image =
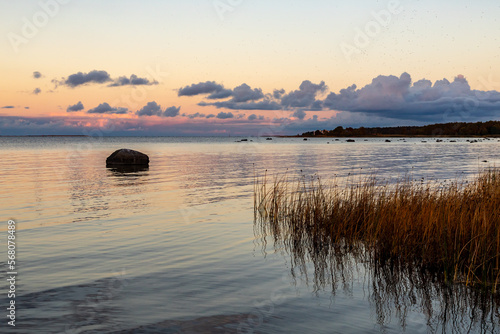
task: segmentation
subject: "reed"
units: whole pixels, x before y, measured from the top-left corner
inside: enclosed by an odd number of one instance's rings
[[[500,170],[486,170],[471,181],[454,181],[445,185],[428,182],[416,182],[406,178],[396,183],[383,182],[371,177],[356,180],[352,177],[343,183],[334,180],[329,183],[323,182],[317,177],[292,180],[286,175],[268,181],[267,176],[255,178],[254,193],[254,203],[255,217],[265,234],[273,235],[275,243],[281,243],[293,252],[302,252],[296,257],[304,259],[304,252],[311,258],[333,256],[338,258],[349,255],[383,269],[389,267],[407,271],[425,273],[427,277],[449,283],[462,283],[468,286],[478,286],[497,294],[500,277],[499,265],[500,257]]]

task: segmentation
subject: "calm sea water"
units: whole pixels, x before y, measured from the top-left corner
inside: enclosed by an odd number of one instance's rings
[[[391,139],[390,144],[381,139],[356,139],[355,144],[333,139],[274,138],[271,142],[260,138],[248,138],[248,142],[234,142],[242,138],[176,138],[156,137],[140,138],[0,137],[2,172],[0,178],[1,247],[5,263],[7,256],[7,220],[14,219],[17,223],[16,328],[8,328],[5,308],[8,302],[5,285],[0,300],[4,312],[0,332],[27,333],[333,333],[398,333],[404,330],[410,334],[470,327],[472,332],[498,330],[498,312],[479,324],[467,311],[452,322],[441,321],[414,303],[404,314],[388,301],[386,310],[380,310],[362,268],[338,291],[312,285],[310,275],[294,271],[286,250],[273,248],[272,241],[266,245],[254,227],[253,202],[254,175],[273,175],[286,173],[292,177],[317,174],[326,179],[351,175],[372,175],[390,179],[404,177],[444,180],[472,177],[485,166],[500,166],[499,143],[496,139],[470,144],[465,138],[437,143],[435,139]],[[118,148],[130,148],[150,155],[150,169],[129,173],[122,173],[105,168],[105,158]],[[442,306],[437,299],[434,308],[438,314]],[[7,270],[3,269],[0,277],[5,284]]]

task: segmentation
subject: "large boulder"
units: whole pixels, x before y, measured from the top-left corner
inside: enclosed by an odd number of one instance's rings
[[[106,160],[106,166],[109,167],[137,166],[148,167],[149,163],[149,157],[145,154],[134,150],[128,149],[119,149],[111,154]]]

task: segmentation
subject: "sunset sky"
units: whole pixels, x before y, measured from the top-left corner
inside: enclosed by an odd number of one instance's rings
[[[294,134],[317,129],[332,129],[339,125],[356,127],[364,126],[417,125],[440,122],[499,120],[500,109],[500,2],[491,0],[467,1],[340,1],[248,0],[188,0],[184,1],[84,0],[0,0],[1,35],[0,90],[0,135],[50,134],[157,135],[255,135]]]

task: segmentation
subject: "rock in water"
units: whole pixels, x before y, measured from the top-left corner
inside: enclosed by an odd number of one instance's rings
[[[106,160],[106,166],[109,167],[137,166],[142,166],[147,167],[149,164],[149,157],[145,154],[134,150],[126,149],[119,149],[111,154]]]

